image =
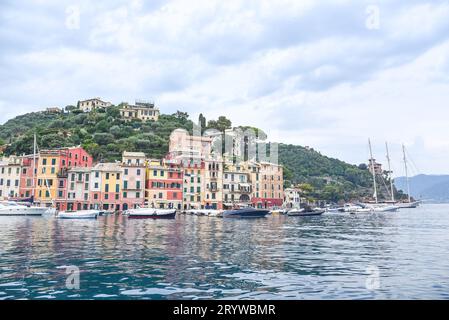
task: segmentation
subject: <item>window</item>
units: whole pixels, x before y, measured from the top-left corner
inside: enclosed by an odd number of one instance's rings
[[[178,193],[177,192],[173,192],[173,198],[176,199],[178,198]]]
[[[141,188],[141,184],[140,181],[137,181],[136,184],[136,189],[140,189]]]
[[[157,170],[154,170],[153,172],[153,176],[157,176]]]
[[[125,198],[126,200],[127,196],[127,192],[123,192],[123,198]]]
[[[71,181],[75,181],[75,174],[72,174],[71,177]]]
[[[136,192],[136,198],[140,198],[140,192]]]
[[[85,190],[89,190],[89,184],[87,183],[85,183]]]
[[[91,175],[87,174],[85,176],[85,181],[88,182],[90,177],[90,176]]]
[[[124,175],[128,175],[128,169],[124,169]]]
[[[115,190],[117,193],[120,192],[120,185],[118,184],[116,184],[116,190]]]
[[[55,167],[52,167],[51,170],[51,174],[55,174]]]
[[[164,177],[164,171],[161,170],[161,177]]]
[[[56,165],[56,159],[52,159],[51,163],[53,166]]]
[[[159,193],[159,199],[162,199],[163,197],[163,193]]]
[[[128,189],[128,181],[124,181],[124,189]]]
[[[95,172],[95,178],[99,178],[99,172]]]
[[[108,173],[106,173],[106,180],[109,180],[110,174]]]
[[[104,197],[105,200],[108,200],[109,199],[109,195],[107,194],[105,194]]]
[[[105,184],[105,192],[109,192],[109,184]]]
[[[98,194],[94,194],[94,200],[98,200]]]
[[[139,169],[137,169],[137,176],[140,176],[141,174],[141,170]]]
[[[119,180],[120,178],[120,174],[118,172],[117,175],[116,179]]]
[[[47,159],[43,158],[45,159],[42,159],[42,165],[46,165],[47,163]]]

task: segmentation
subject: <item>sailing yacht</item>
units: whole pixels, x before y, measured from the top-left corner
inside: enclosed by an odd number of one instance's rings
[[[30,205],[19,204],[19,203],[12,201],[4,201],[0,203],[0,216],[41,216],[49,212],[50,208],[34,206],[32,204]],[[33,167],[33,196],[35,189],[35,179],[36,147],[36,135],[34,135],[34,144]],[[31,198],[34,199],[34,196]]]
[[[371,141],[369,138],[368,142],[370,155],[371,171],[373,182],[374,195],[373,195],[375,202],[374,204],[365,204],[365,212],[395,212],[399,210],[399,206],[396,206],[393,201],[393,204],[389,203],[380,203],[378,197],[378,190],[376,178],[376,172],[374,166],[374,159],[372,149]],[[393,199],[394,199],[394,193],[393,187],[391,191]],[[387,157],[389,160],[388,148],[387,144]],[[391,171],[391,167],[389,162],[389,171]]]
[[[416,208],[419,206],[420,202],[418,201],[414,201],[412,202],[410,189],[410,185],[408,169],[408,161],[407,159],[405,146],[404,144],[402,145],[403,157],[404,166],[406,178],[407,192],[408,198],[408,202],[398,203],[399,208]]]

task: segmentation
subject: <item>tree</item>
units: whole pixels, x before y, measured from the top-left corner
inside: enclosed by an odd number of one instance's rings
[[[204,114],[200,113],[198,122],[201,127],[201,133],[203,133],[206,129],[206,118],[202,115]]]
[[[208,122],[207,129],[216,129],[224,133],[226,129],[231,129],[232,127],[232,122],[224,116],[221,116],[217,119],[219,120],[211,120]]]
[[[189,116],[187,112],[182,112],[178,110],[175,114],[173,114],[174,117],[180,120],[185,121],[187,120]]]

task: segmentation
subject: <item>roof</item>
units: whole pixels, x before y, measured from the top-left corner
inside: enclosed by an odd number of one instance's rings
[[[142,158],[140,157],[145,157],[145,153],[141,152],[130,152],[124,151],[123,153],[123,157],[137,157]]]
[[[98,171],[113,172],[117,172],[121,171],[121,167],[119,163],[99,163],[94,167],[91,169],[94,171]]]

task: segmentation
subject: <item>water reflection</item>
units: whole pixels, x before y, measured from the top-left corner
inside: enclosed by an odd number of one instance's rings
[[[447,257],[449,250],[449,206],[429,205],[418,210],[402,211],[396,214],[352,215],[334,214],[308,218],[276,216],[255,220],[223,219],[192,216],[180,216],[175,220],[130,220],[122,216],[108,216],[93,220],[62,220],[48,218],[0,217],[0,299],[24,298],[87,299],[176,299],[229,299],[365,299],[380,298],[384,299],[423,298],[447,299],[449,290],[449,263]],[[80,290],[68,290],[65,286],[67,266],[77,266],[81,273]],[[365,284],[369,267],[379,268],[380,290],[368,290]]]

